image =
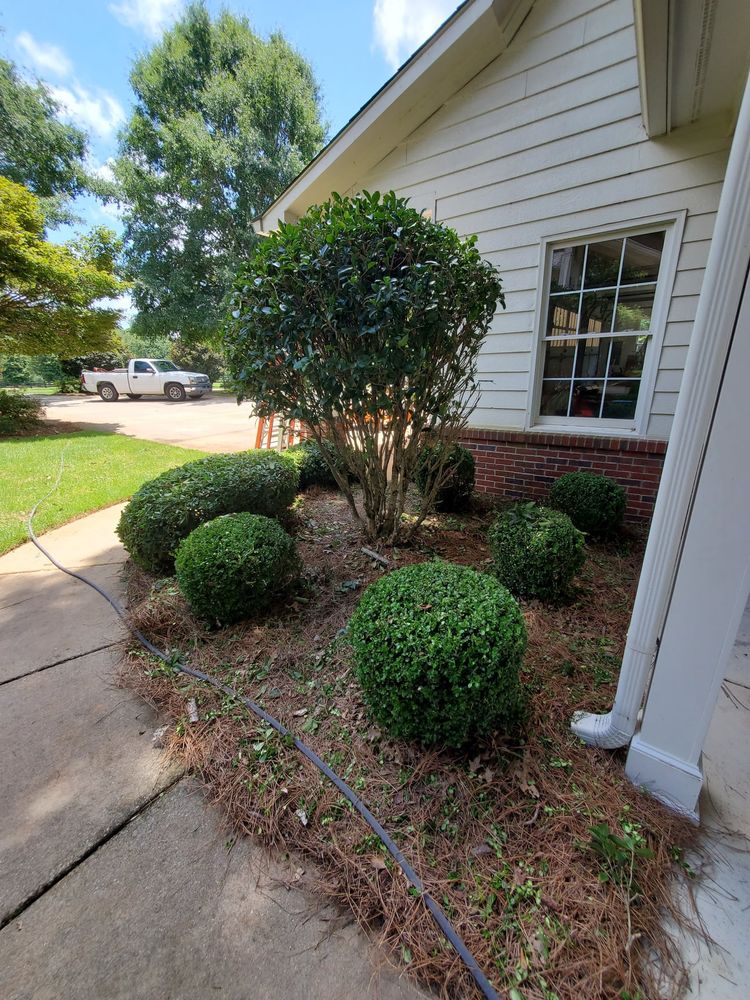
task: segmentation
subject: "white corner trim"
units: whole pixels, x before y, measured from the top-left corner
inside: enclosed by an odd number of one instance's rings
[[[739,306],[742,300],[750,249],[750,84],[747,82],[731,151],[678,401],[627,638],[614,705],[610,713],[600,716],[579,712],[570,725],[573,731],[589,744],[608,747],[626,745],[635,732],[638,711],[645,692],[670,597],[703,455],[705,450]]]
[[[631,742],[625,769],[627,778],[635,785],[641,788],[673,810],[697,823],[699,818],[698,804],[704,776],[701,768],[673,757],[646,743],[637,734]]]

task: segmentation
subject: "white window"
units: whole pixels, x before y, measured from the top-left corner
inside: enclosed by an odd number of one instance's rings
[[[659,325],[663,326],[663,300],[660,322],[656,307],[665,296],[666,272],[675,269],[664,261],[675,256],[673,226],[664,224],[620,235],[593,236],[563,245],[551,244],[546,251],[546,286],[541,302],[541,341],[533,423],[635,430],[649,367],[654,364],[658,351],[652,341]]]

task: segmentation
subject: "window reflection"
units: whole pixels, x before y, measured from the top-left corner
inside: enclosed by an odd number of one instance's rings
[[[634,419],[648,343],[657,284],[666,231],[661,231],[583,243],[553,250],[545,335],[545,353],[542,378],[540,416],[599,418],[630,420]]]

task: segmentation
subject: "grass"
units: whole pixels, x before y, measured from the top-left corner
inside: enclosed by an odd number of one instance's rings
[[[61,453],[64,449],[64,470],[59,488],[41,507],[34,523],[37,531],[53,528],[82,515],[126,499],[144,482],[167,469],[204,457],[204,452],[134,439],[120,435],[90,431],[81,431],[51,436],[0,439],[0,480],[4,484],[0,496],[0,553],[6,552],[26,540],[25,522],[31,508],[52,486],[58,474]]]
[[[42,396],[59,395],[59,383],[54,385],[38,386],[7,386],[1,387],[1,391],[8,392],[14,394]]]

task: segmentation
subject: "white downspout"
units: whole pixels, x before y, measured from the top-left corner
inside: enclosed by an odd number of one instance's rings
[[[570,727],[585,743],[604,748],[627,746],[633,736],[667,610],[702,457],[704,453],[736,315],[743,291],[747,258],[750,247],[750,85],[747,81],[737,122],[686,363],[629,629],[613,709],[605,715],[577,712]]]

